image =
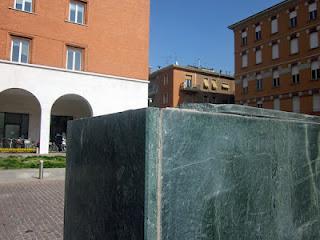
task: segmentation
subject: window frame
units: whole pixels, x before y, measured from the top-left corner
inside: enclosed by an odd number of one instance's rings
[[[299,96],[293,96],[292,99],[292,112],[296,113],[300,113],[301,109],[301,100]]]
[[[257,73],[256,76],[256,90],[259,91],[263,90],[263,79],[261,73]]]
[[[11,44],[10,61],[12,62],[22,64],[29,64],[30,62],[30,53],[31,39],[23,37],[15,36],[11,36]],[[13,52],[14,42],[15,40],[19,40],[19,59],[18,61],[13,61]],[[27,60],[26,62],[22,62],[22,44],[23,42],[27,42],[28,44],[28,51]]]
[[[313,110],[313,112],[320,112],[320,94],[314,94],[313,96],[313,100],[312,100],[313,102],[312,106]]]
[[[255,40],[258,41],[262,40],[262,29],[261,24],[256,24],[255,29]]]
[[[248,79],[245,75],[243,78],[242,76],[242,91],[244,95],[247,94],[248,94],[248,88],[249,82],[248,84]]]
[[[261,47],[257,47],[255,50],[255,59],[256,65],[261,64],[262,62],[262,49]]]
[[[310,68],[311,70],[311,79],[312,81],[316,81],[320,79],[320,65],[319,61],[312,61],[311,64]],[[312,67],[316,64],[317,64],[317,68]]]
[[[317,9],[318,5],[317,7],[317,2],[313,1],[312,2],[308,4],[308,15],[309,21],[313,21],[317,19]],[[314,6],[315,4],[315,8],[312,9],[311,7]]]
[[[297,36],[292,36],[290,39],[290,55],[298,54],[299,52],[299,40]],[[296,51],[294,51],[295,49],[296,46]]]
[[[297,64],[293,64],[295,65],[292,65],[291,69],[292,83],[295,84],[299,84],[300,82],[300,72],[299,68]]]
[[[71,24],[72,23],[80,25],[85,25],[86,23],[86,19],[87,3],[79,0],[70,0],[69,3],[69,10],[68,15],[69,13],[68,20]],[[83,7],[83,11],[82,22],[78,22],[78,9],[79,5],[82,5]],[[71,5],[74,4],[75,6],[75,21],[72,21],[71,18]]]
[[[84,64],[84,49],[79,47],[73,46],[68,45],[66,51],[66,69],[72,71],[83,71],[84,67],[83,68]],[[75,69],[75,55],[77,51],[79,51],[81,55],[80,56],[80,68],[79,70]],[[72,69],[70,69],[68,68],[69,54],[68,55],[69,50],[73,50],[73,56]]]
[[[243,52],[241,56],[241,67],[244,68],[248,67],[248,59],[249,61],[248,57],[248,53],[247,52]],[[245,58],[246,61],[244,61],[244,56]],[[247,64],[244,64],[245,63]]]
[[[272,73],[272,85],[274,88],[279,87],[280,87],[280,73],[278,69],[274,69]]]
[[[273,101],[273,109],[276,110],[280,111],[281,109],[281,104],[280,100],[281,102],[280,98],[275,98]]]
[[[309,43],[310,49],[315,49],[319,47],[319,34],[317,30],[312,30],[311,32],[310,30],[309,39]],[[316,44],[313,46],[312,36],[316,36]]]
[[[275,60],[280,58],[280,52],[279,43],[277,42],[273,42],[271,47],[272,53],[271,52],[272,58],[272,60]],[[274,53],[278,53],[277,54],[276,57]],[[276,50],[274,49],[276,46],[277,48]]]
[[[241,33],[241,45],[243,46],[247,46],[248,44],[248,32],[245,30],[244,29]]]
[[[275,34],[279,32],[279,22],[277,16],[275,16],[271,18],[271,24],[270,22],[271,26],[271,34]]]
[[[298,14],[296,9],[295,9],[289,12],[289,22],[290,28],[296,28],[298,24],[298,17],[297,19]]]
[[[15,6],[17,6],[17,0],[14,0],[14,8],[15,10],[24,12],[29,13],[33,13],[34,11],[34,5],[33,7],[34,3],[34,0],[21,0],[22,2],[22,9],[19,9]],[[31,3],[31,7],[30,11],[25,10],[25,7],[26,1],[30,1]]]

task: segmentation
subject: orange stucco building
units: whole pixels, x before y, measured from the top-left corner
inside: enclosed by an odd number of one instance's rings
[[[318,10],[319,8],[319,1],[293,0],[287,0],[280,3],[228,27],[234,31],[235,47],[235,55],[236,103],[258,107],[311,114],[319,114],[320,110],[320,97],[319,93],[320,85],[320,61],[319,35],[320,25]]]
[[[61,68],[65,68],[66,64],[66,55],[67,47],[74,47],[82,50],[82,57],[83,63],[81,69],[83,71],[148,80],[148,75],[149,21],[149,0],[137,0],[133,1],[129,0],[120,1],[112,0],[97,0],[93,1],[89,0],[74,1],[66,0],[45,1],[39,0],[33,0],[29,2],[32,4],[31,11],[24,11],[15,7],[15,0],[0,0],[0,59],[10,60],[11,50],[11,41],[13,37],[26,38],[30,40],[30,59],[29,63],[49,66]],[[70,2],[79,3],[84,7],[83,18],[80,23],[70,20]],[[24,9],[26,0],[21,0]]]
[[[176,107],[185,103],[212,103],[219,104],[223,103],[228,104],[234,103],[234,78],[231,76],[217,73],[212,70],[198,67],[190,66],[169,65],[150,74],[149,81],[150,79],[149,94],[150,106],[157,107]]]

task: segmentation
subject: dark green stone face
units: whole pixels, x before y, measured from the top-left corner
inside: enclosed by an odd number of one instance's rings
[[[66,185],[65,239],[107,239],[190,240],[194,239],[209,240],[315,240],[320,239],[320,216],[319,181],[320,163],[319,151],[320,131],[319,118],[302,115],[228,105],[187,105],[180,109],[146,109],[73,122],[69,129],[71,145],[68,149],[68,161]]]

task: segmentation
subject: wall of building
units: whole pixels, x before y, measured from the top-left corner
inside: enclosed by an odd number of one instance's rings
[[[91,107],[93,116],[97,116],[107,114],[133,109],[143,108],[147,107],[148,88],[148,82],[146,81],[103,75],[80,72],[77,73],[65,70],[33,65],[16,64],[10,62],[0,61],[0,70],[1,74],[0,83],[0,93],[8,89],[23,89],[33,94],[40,104],[41,110],[41,127],[40,142],[43,143],[41,151],[46,154],[48,144],[50,129],[50,119],[52,106],[59,98],[69,94],[81,96]],[[19,111],[23,111],[26,106],[21,104]],[[8,111],[14,108],[10,107]]]
[[[149,98],[152,98],[152,103],[149,105],[163,108],[166,107],[177,107],[184,103],[200,103],[204,102],[219,103],[234,103],[234,98],[235,84],[232,78],[223,77],[213,72],[205,72],[195,68],[189,67],[182,67],[175,65],[171,65],[167,67],[150,74]],[[192,76],[192,87],[195,87],[192,91],[184,89],[184,84],[187,75]],[[212,90],[211,80],[215,80],[217,86],[217,90]],[[203,86],[204,79],[208,79],[209,85],[207,89]],[[228,90],[221,89],[222,83],[228,84],[229,88]],[[167,98],[168,102],[163,100]]]
[[[232,80],[215,75],[183,70],[178,68],[179,69],[174,69],[174,77],[176,80],[173,87],[175,95],[173,97],[173,105],[177,106],[183,103],[190,102],[196,102],[194,103],[204,102],[204,96],[208,96],[208,99],[216,97],[216,103],[227,103],[228,95],[233,97],[235,90],[235,85],[234,80]],[[194,86],[199,89],[199,92],[193,92],[181,91],[181,86],[183,85],[186,78],[186,74],[192,76],[193,87]],[[212,79],[216,81],[217,89],[213,91],[211,83]],[[208,89],[205,89],[203,83],[206,78],[209,82]],[[230,87],[229,90],[222,90],[222,83],[226,84]],[[220,96],[214,96],[218,94]]]
[[[59,0],[51,1],[33,0],[34,4],[34,13],[28,13],[20,11],[14,9],[14,0],[0,0],[0,59],[9,60],[11,49],[11,40],[12,36],[26,37],[31,39],[31,45],[30,54],[31,58],[30,63],[61,68],[65,68],[66,64],[66,52],[67,46],[76,46],[84,49],[84,71],[147,80],[148,76],[149,23],[149,0],[124,0],[120,1],[112,0],[81,1],[86,3],[85,24],[83,25],[76,24],[68,22],[69,12],[69,0]]]
[[[281,97],[281,110],[292,111],[292,97],[299,94],[301,98],[300,104],[302,113],[316,114],[312,111],[312,105],[308,105],[313,94],[317,94],[316,90],[320,88],[320,81],[311,81],[311,61],[316,60],[320,61],[320,48],[310,49],[310,30],[316,28],[318,32],[318,36],[320,40],[319,29],[320,31],[319,14],[320,4],[316,0],[318,9],[318,20],[309,20],[308,5],[309,1],[298,0],[296,1],[290,1],[286,4],[245,21],[237,26],[234,31],[235,37],[235,55],[236,87],[236,102],[242,104],[247,103],[252,106],[258,106],[255,104],[263,98],[263,107],[268,108],[272,105],[267,101],[273,101],[272,97]],[[299,54],[290,54],[290,36],[297,33],[299,44]],[[293,9],[297,10],[298,24],[296,28],[289,28],[289,10]],[[293,64],[297,64],[300,72],[300,84],[293,84],[291,70]],[[279,68],[280,76],[280,87],[273,87],[272,82],[272,72],[274,68]],[[279,45],[279,58],[272,61],[272,49],[271,42],[277,41]],[[271,16],[276,16],[278,20],[278,32],[274,34],[271,33]],[[262,64],[256,64],[254,48],[262,47]],[[263,77],[263,90],[257,90],[256,83],[256,74],[260,72]],[[262,31],[262,40],[255,40],[255,24],[260,23]],[[243,51],[248,51],[248,67],[241,67],[241,55]],[[242,46],[241,41],[241,32],[246,29],[248,36],[248,42],[247,46]],[[246,77],[249,81],[247,93],[243,93],[242,78]]]
[[[11,92],[4,92],[0,94],[0,112],[18,113],[29,114],[29,138],[36,142],[39,140],[40,134],[40,118],[41,110],[40,105],[36,98],[30,94],[20,91],[15,91]]]

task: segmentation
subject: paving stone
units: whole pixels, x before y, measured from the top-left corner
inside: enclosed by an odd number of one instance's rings
[[[37,240],[48,239],[53,240],[57,239],[62,240],[63,236],[64,194],[64,180],[55,180],[53,181],[31,181],[12,183],[0,183],[0,240]]]

